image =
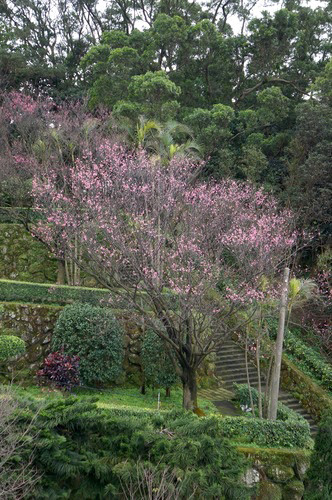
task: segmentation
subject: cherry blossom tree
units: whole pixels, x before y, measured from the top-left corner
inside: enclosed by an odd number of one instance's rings
[[[77,260],[75,253],[75,241],[80,240],[81,255],[78,264],[110,291],[112,306],[130,308],[137,318],[159,335],[175,361],[174,366],[183,384],[183,405],[187,410],[197,407],[197,369],[208,355],[222,346],[223,341],[241,326],[239,310],[264,299],[266,293],[274,293],[273,277],[295,243],[296,236],[292,228],[292,215],[287,211],[279,211],[274,199],[250,185],[226,180],[220,183],[198,181],[201,166],[187,158],[175,156],[166,166],[150,158],[143,150],[132,152],[120,145],[105,142],[99,149],[97,155],[87,151],[68,171],[67,177],[60,182],[56,171],[48,170],[47,175],[35,176],[32,186],[36,209],[42,211],[43,219],[34,228],[35,233],[57,252],[59,257],[64,253]]]

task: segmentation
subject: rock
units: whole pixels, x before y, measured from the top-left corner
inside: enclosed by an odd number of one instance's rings
[[[310,465],[310,458],[308,457],[309,458],[305,458],[297,459],[297,460],[295,464],[295,472],[297,477],[301,480],[303,480]]]
[[[304,485],[302,481],[298,480],[295,479],[284,486],[282,498],[284,500],[300,500],[303,498],[304,490]]]
[[[244,483],[248,486],[252,486],[258,483],[260,479],[260,475],[256,468],[251,468],[247,470],[243,477],[243,479]]]
[[[136,354],[129,354],[128,359],[130,363],[136,365],[140,365],[140,357]]]
[[[129,349],[130,351],[130,353],[140,356],[139,355],[141,351],[140,348],[136,343],[135,345],[131,345]]]
[[[291,467],[287,467],[282,465],[272,465],[266,469],[266,473],[269,478],[276,482],[278,482],[283,483],[288,481],[294,477],[294,471]]]
[[[269,481],[265,480],[260,483],[257,497],[257,500],[282,500],[282,490],[280,486]]]

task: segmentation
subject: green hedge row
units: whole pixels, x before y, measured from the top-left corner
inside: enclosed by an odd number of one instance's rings
[[[229,422],[225,422],[228,437],[244,440],[243,442],[254,442],[257,444],[265,446],[297,448],[312,448],[312,440],[310,434],[310,427],[307,421],[298,413],[279,402],[276,421],[254,418],[249,413],[244,417],[239,417],[233,425]],[[235,399],[242,405],[250,406],[250,398],[247,384],[234,384],[235,392]],[[252,387],[252,396],[254,404],[257,406],[258,402],[258,391]],[[262,399],[264,403],[264,395]]]
[[[296,448],[311,449],[314,444],[310,436],[310,428],[308,423],[292,420],[283,421],[279,420],[273,421],[245,416],[243,417],[224,417],[221,422],[220,426],[220,430],[223,436],[242,443],[254,443],[261,446],[274,447]]]
[[[277,419],[283,421],[297,421],[302,423],[306,423],[306,421],[300,414],[293,410],[289,408],[281,402],[278,402],[277,411]],[[247,384],[234,384],[234,388],[235,396],[236,401],[242,405],[250,406],[250,396],[248,386]],[[253,402],[257,410],[258,402],[258,397],[259,393],[255,388],[251,388],[251,391]],[[262,394],[262,402],[264,405],[265,398]]]
[[[330,391],[332,391],[332,366],[323,359],[320,354],[300,340],[292,331],[289,331],[286,336],[284,345],[287,353],[291,359],[301,367],[309,376],[311,375],[325,388]]]
[[[109,290],[83,287],[77,287],[62,285],[44,284],[6,280],[0,280],[0,301],[7,302],[21,302],[50,304],[50,303],[62,305],[70,304],[75,302],[88,303],[92,305],[101,305],[107,302],[110,294]]]
[[[65,305],[77,302],[86,303],[97,306],[106,306],[109,300],[111,292],[107,289],[76,286],[26,282],[10,280],[0,279],[0,302],[21,302],[45,304],[50,304]],[[177,308],[177,298],[175,294],[165,289],[163,296],[169,303],[169,308]],[[143,292],[140,296],[144,297]]]

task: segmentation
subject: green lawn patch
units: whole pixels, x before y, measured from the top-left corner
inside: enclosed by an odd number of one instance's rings
[[[152,412],[158,410],[158,390],[147,389],[146,394],[142,395],[137,387],[116,387],[104,390],[82,389],[80,388],[73,391],[73,395],[77,396],[79,400],[84,401],[95,397],[97,406],[101,408],[110,409],[121,408],[119,409],[147,410]],[[28,397],[38,401],[47,401],[63,399],[67,397],[57,390],[51,390],[50,389],[32,385],[27,387],[16,386],[16,390],[20,395]],[[165,397],[165,390],[160,390],[160,410],[182,409],[182,388],[175,388],[171,390],[171,397]],[[206,415],[216,414],[217,410],[212,402],[203,398],[198,398],[199,407],[203,410]]]

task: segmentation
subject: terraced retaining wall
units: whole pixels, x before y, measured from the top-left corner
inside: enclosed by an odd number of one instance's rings
[[[269,449],[242,447],[238,447],[238,451],[245,454],[252,463],[252,465],[247,471],[245,475],[244,480],[248,485],[257,487],[257,494],[254,499],[261,500],[302,500],[304,492],[304,482],[305,476],[310,464],[310,460],[311,452],[302,450]]]

